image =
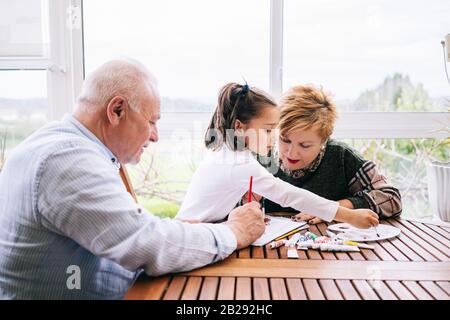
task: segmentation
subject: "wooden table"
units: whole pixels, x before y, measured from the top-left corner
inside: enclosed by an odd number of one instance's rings
[[[186,273],[169,275],[156,278],[142,276],[127,293],[125,299],[174,300],[264,300],[293,299],[336,300],[347,299],[358,300],[362,299],[377,300],[407,300],[450,299],[450,224],[401,219],[397,218],[381,222],[400,228],[402,232],[398,238],[375,242],[375,250],[363,249],[359,252],[345,253],[320,252],[316,250],[298,251],[300,259],[287,259],[286,247],[271,249],[267,247],[251,247],[237,251],[225,260],[209,266]],[[311,226],[310,231],[322,235],[326,235],[327,224],[323,223],[316,226]]]

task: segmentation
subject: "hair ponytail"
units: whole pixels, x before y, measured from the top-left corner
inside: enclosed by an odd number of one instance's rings
[[[276,103],[264,92],[255,88],[250,88],[247,84],[243,85],[235,83],[229,83],[222,87],[219,94],[217,106],[205,135],[205,146],[209,149],[216,150],[221,148],[225,142],[232,150],[237,150],[239,144],[234,133],[235,123],[238,120],[245,124],[249,122],[250,120],[259,116],[263,107],[270,106],[276,107]]]

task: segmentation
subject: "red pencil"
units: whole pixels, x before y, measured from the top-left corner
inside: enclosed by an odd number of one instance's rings
[[[248,202],[249,204],[252,200],[252,178],[254,177],[250,176],[250,181],[248,195]]]

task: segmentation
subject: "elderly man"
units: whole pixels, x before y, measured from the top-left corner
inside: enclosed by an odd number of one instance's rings
[[[16,148],[7,161],[0,176],[0,298],[7,299],[121,299],[141,272],[154,276],[170,272],[187,271],[225,258],[236,249],[246,247],[264,232],[263,216],[258,204],[253,203],[237,208],[231,212],[227,221],[220,224],[192,224],[174,220],[157,218],[135,203],[119,177],[119,166],[129,163],[137,163],[148,144],[158,140],[156,123],[160,117],[159,96],[154,78],[144,66],[135,61],[118,60],[106,63],[87,77],[73,115],[68,115],[60,122],[51,123],[33,134]]]

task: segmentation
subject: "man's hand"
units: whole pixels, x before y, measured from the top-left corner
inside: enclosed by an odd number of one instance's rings
[[[256,202],[251,202],[237,208],[231,211],[225,224],[232,230],[236,237],[237,241],[237,249],[241,249],[247,247],[257,239],[264,233],[265,229],[264,217],[262,212],[260,208],[260,204]]]
[[[263,197],[253,192],[252,193],[252,201],[256,201],[259,202],[262,198]],[[246,192],[242,198],[242,204],[244,204],[248,203],[248,192]]]

